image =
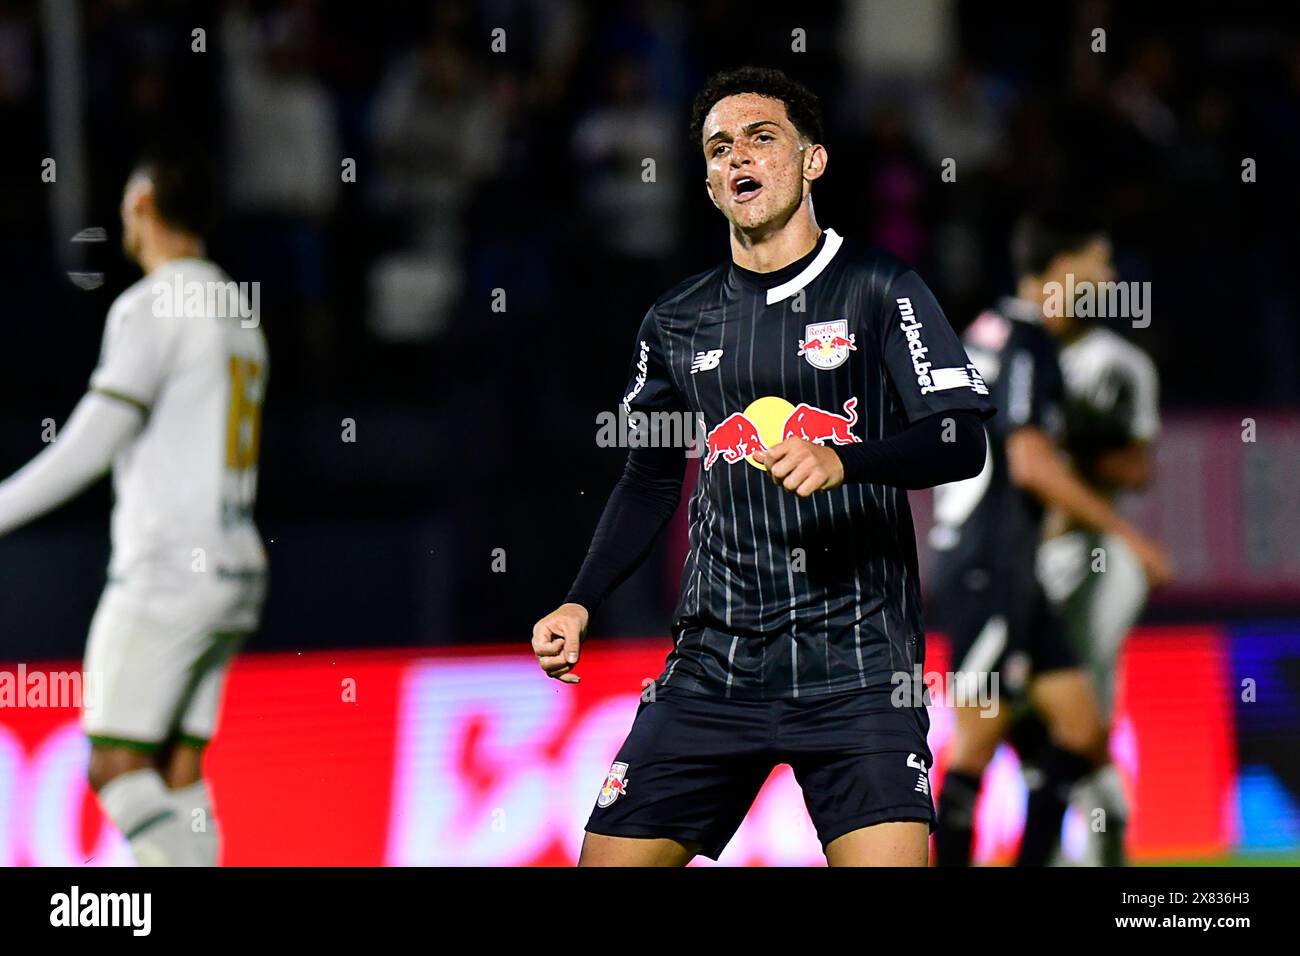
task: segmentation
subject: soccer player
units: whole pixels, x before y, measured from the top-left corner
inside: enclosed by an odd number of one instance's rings
[[[1155,365],[1140,348],[1091,318],[1061,316],[1060,363],[1064,380],[1066,448],[1074,468],[1093,491],[1109,501],[1121,493],[1146,488],[1152,473],[1151,444],[1159,432],[1158,375]],[[1060,609],[1068,641],[1091,674],[1107,728],[1110,724],[1114,693],[1115,669],[1122,644],[1145,604],[1149,584],[1141,564],[1122,536],[1097,531],[1060,512],[1047,515],[1048,538],[1039,548],[1038,571],[1048,597]],[[1127,805],[1119,775],[1111,763],[1078,785],[1073,802],[1089,821],[1085,861],[1107,865],[1122,865]],[[1099,262],[1096,271],[1107,278],[1111,271],[1109,242],[1099,234],[1090,247]],[[1105,829],[1093,828],[1090,814],[1097,809],[1105,811]]]
[[[204,255],[203,237],[213,196],[205,165],[172,148],[140,161],[126,183],[121,206],[124,251],[146,274],[117,298],[107,316],[101,357],[86,393],[53,443],[0,487],[0,535],[25,524],[79,493],[112,465],[115,496],[109,578],[91,626],[85,660],[87,687],[102,686],[101,698],[84,700],[83,725],[91,743],[89,779],[106,814],[123,833],[140,865],[217,865],[218,839],[209,791],[201,773],[203,748],[213,733],[227,664],[246,634],[257,627],[264,593],[266,556],[253,519],[262,403],[268,370],[266,344],[248,297],[233,302],[239,287]]]
[[[698,853],[717,860],[775,765],[791,764],[830,865],[926,865],[933,818],[923,686],[893,699],[899,674],[909,681],[925,659],[914,535],[906,491],[975,474],[986,456],[981,418],[991,412],[986,390],[925,283],[895,258],[818,226],[810,192],[827,167],[818,100],[779,71],[750,67],[713,76],[694,101],[691,132],[705,163],[707,195],[729,223],[731,260],[686,280],[656,300],[636,336],[624,405],[635,428],[698,415],[707,430],[707,449],[689,509],[689,546],[666,666],[647,691],[588,820],[581,865],[685,865]],[[685,467],[685,450],[637,440],[603,513],[586,558],[563,604],[534,625],[532,649],[548,676],[573,684],[590,613],[639,565],[678,504]]]
[[[1017,295],[976,317],[963,338],[1000,411],[989,427],[989,457],[978,476],[937,489],[931,544],[936,553],[932,593],[939,611],[939,625],[951,638],[958,680],[984,681],[1013,706],[983,707],[970,700],[958,702],[951,758],[940,797],[936,847],[939,865],[967,865],[970,861],[974,811],[982,774],[1019,708],[1027,705],[1039,714],[1050,738],[1037,762],[1019,859],[1021,865],[1045,865],[1055,850],[1070,788],[1107,761],[1105,728],[1091,683],[1036,577],[1035,558],[1042,537],[1044,508],[1056,508],[1072,522],[1122,540],[1151,581],[1162,581],[1169,572],[1164,550],[1132,527],[1069,466],[1061,451],[1064,395],[1055,339],[1068,325],[1043,304],[1073,274],[1075,285],[1109,279],[1108,246],[1103,236],[1067,213],[1050,212],[1022,219],[1013,238],[1013,262],[1018,278]]]

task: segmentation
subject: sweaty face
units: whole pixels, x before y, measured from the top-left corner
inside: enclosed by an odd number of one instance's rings
[[[784,221],[802,201],[805,170],[805,152],[803,140],[789,120],[783,102],[755,94],[744,93],[724,98],[714,105],[703,123],[703,148],[707,166],[707,186],[711,199],[731,223],[744,230],[758,230],[770,223]]]

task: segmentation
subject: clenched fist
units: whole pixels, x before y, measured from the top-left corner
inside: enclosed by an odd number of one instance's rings
[[[533,625],[532,648],[540,666],[548,676],[569,683],[580,683],[580,676],[570,673],[579,661],[581,643],[586,631],[589,615],[585,607],[575,603],[565,603]]]
[[[829,490],[839,486],[844,480],[843,464],[834,449],[797,437],[784,440],[771,448],[755,453],[754,460],[766,466],[775,483],[787,490],[805,498],[820,490]]]

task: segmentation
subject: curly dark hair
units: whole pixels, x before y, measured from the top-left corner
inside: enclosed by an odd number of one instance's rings
[[[704,119],[715,104],[726,97],[741,93],[753,93],[780,101],[784,104],[789,119],[799,133],[813,143],[820,143],[823,135],[822,110],[819,98],[806,87],[780,70],[766,67],[745,66],[740,68],[716,73],[707,80],[695,98],[691,116],[690,134],[696,147],[700,146]]]

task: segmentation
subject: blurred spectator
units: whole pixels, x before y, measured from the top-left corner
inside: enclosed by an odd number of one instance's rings
[[[494,176],[502,157],[503,125],[487,89],[472,68],[464,48],[434,33],[417,50],[397,61],[384,77],[374,104],[373,137],[379,176],[373,195],[375,206],[409,238],[409,245],[385,256],[373,266],[370,279],[370,322],[381,339],[410,341],[429,337],[446,327],[461,286],[463,229],[461,215],[479,183]],[[529,185],[525,169],[514,183],[522,195]]]
[[[384,78],[377,93],[373,113],[373,138],[381,174],[375,199],[378,208],[398,212],[409,221],[420,244],[441,248],[453,247],[459,237],[459,212],[477,183],[494,175],[500,159],[502,127],[488,92],[471,67],[464,49],[438,36],[431,36],[414,52],[396,62]]]
[[[938,165],[926,169],[909,135],[902,112],[893,108],[883,108],[874,118],[867,143],[862,179],[868,206],[869,240],[909,263],[920,265],[924,260],[928,246],[928,233],[924,207],[927,179],[939,177],[940,169]]]
[[[580,173],[581,199],[593,230],[605,246],[623,256],[635,259],[664,259],[674,251],[678,239],[679,189],[676,174],[684,141],[682,117],[679,112],[650,98],[641,64],[629,57],[621,57],[609,67],[604,99],[579,119],[573,136],[574,159]],[[653,180],[648,181],[647,161],[653,161]]]
[[[315,226],[331,212],[340,182],[340,161],[334,108],[324,86],[309,69],[307,38],[311,26],[300,11],[278,10],[257,20],[240,8],[231,8],[224,20],[222,34],[224,45],[231,141],[229,196],[236,209],[251,212],[277,214]]]
[[[962,176],[981,171],[1002,160],[1004,151],[1004,122],[995,107],[986,82],[969,63],[960,62],[948,71],[945,81],[923,98],[914,126],[918,141],[931,168],[937,170],[945,159],[954,158]]]
[[[338,333],[327,305],[327,250],[325,229],[341,182],[341,161],[334,106],[324,86],[311,69],[310,42],[313,27],[309,7],[284,4],[254,18],[245,6],[230,6],[222,22],[227,107],[230,138],[226,185],[231,204],[239,280],[261,282],[263,314],[274,318],[268,331],[272,347],[292,344],[294,351],[305,350],[306,363],[288,366],[296,370],[309,366],[314,370],[300,382],[327,382],[338,360],[331,345]]]
[[[1174,71],[1172,54],[1167,44],[1159,40],[1152,40],[1142,45],[1134,56],[1128,69],[1117,79],[1112,88],[1112,99],[1117,109],[1140,134],[1151,143],[1163,147],[1173,146],[1178,124],[1173,110],[1166,101],[1173,81]]]

